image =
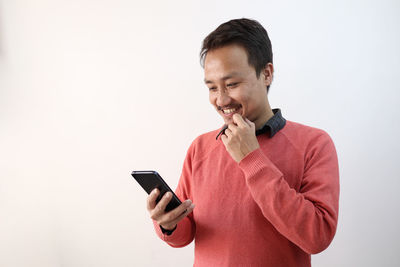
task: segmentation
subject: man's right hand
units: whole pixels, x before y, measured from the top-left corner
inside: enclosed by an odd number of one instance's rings
[[[172,193],[168,192],[164,194],[160,201],[156,205],[156,200],[160,193],[158,189],[154,189],[150,194],[147,199],[147,210],[149,211],[151,219],[157,222],[163,229],[168,230],[173,230],[177,225],[179,221],[180,221],[193,211],[194,205],[190,199],[186,200],[180,205],[174,209],[168,212],[164,212],[166,207],[172,198]]]

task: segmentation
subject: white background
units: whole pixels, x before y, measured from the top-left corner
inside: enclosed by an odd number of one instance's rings
[[[232,18],[247,17],[257,19],[268,30],[273,44],[275,75],[269,96],[272,107],[280,107],[287,119],[324,129],[331,135],[337,147],[341,176],[340,214],[337,234],[330,247],[322,253],[312,257],[313,266],[399,266],[400,210],[399,118],[400,36],[400,3],[396,1],[206,1],[50,0],[1,0],[0,5],[0,266],[64,267],[113,266],[190,266],[193,262],[193,246],[181,249],[170,248],[156,237],[145,207],[146,194],[129,175],[132,170],[156,169],[175,189],[187,148],[197,135],[220,127],[222,121],[208,102],[208,94],[198,56],[203,38],[220,24]]]

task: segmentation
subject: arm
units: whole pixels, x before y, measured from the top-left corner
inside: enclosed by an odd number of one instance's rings
[[[265,217],[279,232],[306,252],[312,254],[319,253],[329,245],[333,238],[336,230],[338,215],[339,181],[338,165],[336,153],[333,143],[327,134],[320,136],[306,157],[306,164],[299,192],[291,188],[284,178],[282,173],[259,148],[254,150],[241,160],[239,165],[243,172],[249,189],[255,201],[262,211]]]
[[[193,241],[194,237],[194,225],[192,216],[189,215],[183,219],[178,223],[176,228],[172,233],[171,235],[167,235],[166,233],[163,233],[161,229],[159,224],[155,221],[153,221],[154,227],[157,235],[169,245],[172,247],[183,247],[189,244]]]
[[[195,232],[195,224],[192,211],[194,208],[194,204],[188,206],[187,210],[184,214],[179,217],[179,214],[186,209],[179,210],[180,213],[168,215],[177,209],[179,209],[179,207],[172,211],[166,214],[168,222],[166,224],[161,221],[158,221],[153,218],[154,227],[156,232],[158,236],[168,244],[173,247],[181,247],[185,246],[189,244],[193,241]],[[190,199],[191,197],[191,185],[190,181],[192,173],[192,156],[194,152],[194,145],[192,144],[187,153],[184,164],[181,176],[175,194],[182,200],[187,199],[180,205],[184,205],[185,203],[191,203]],[[165,230],[172,230],[172,233],[169,234],[162,231],[160,227],[162,225]],[[158,203],[160,203],[164,200],[162,200]]]
[[[319,253],[329,245],[333,238],[336,230],[338,215],[339,179],[337,156],[333,143],[328,135],[322,132],[311,141],[304,156],[305,165],[301,179],[301,186],[298,192],[289,186],[285,179],[284,175],[261,150],[255,135],[255,125],[247,119],[243,119],[240,115],[234,114],[232,123],[221,138],[227,150],[243,171],[247,185],[255,201],[258,205],[266,219],[286,238],[310,254]]]

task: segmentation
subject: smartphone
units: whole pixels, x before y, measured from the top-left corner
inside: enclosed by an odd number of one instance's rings
[[[173,196],[172,198],[166,207],[165,211],[167,212],[177,207],[182,203],[168,185],[156,171],[133,171],[131,174],[135,180],[139,183],[144,190],[149,194],[156,188],[161,192],[155,202],[158,203],[166,192],[171,192]]]

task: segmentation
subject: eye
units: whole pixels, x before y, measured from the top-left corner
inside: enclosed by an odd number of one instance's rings
[[[214,91],[218,89],[215,87],[209,87],[209,91]]]
[[[236,87],[239,83],[237,82],[235,83],[231,83],[227,84],[227,86],[228,88],[232,88]]]

